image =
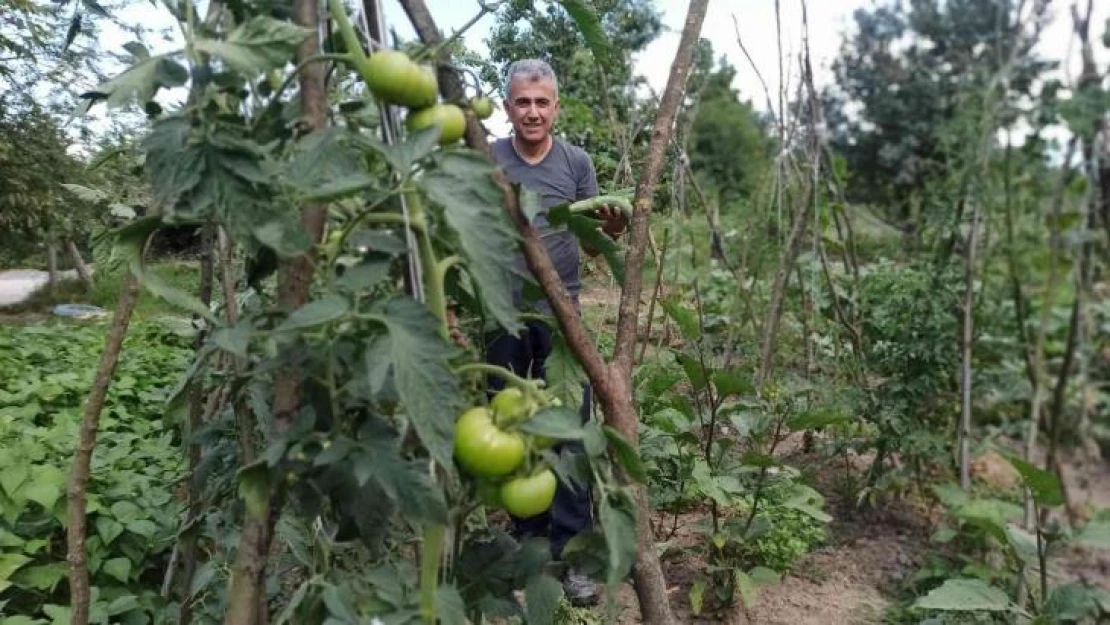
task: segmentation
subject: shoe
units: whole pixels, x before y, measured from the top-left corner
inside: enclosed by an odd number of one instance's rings
[[[576,607],[594,606],[598,601],[598,586],[590,577],[576,570],[572,569],[567,572],[562,581],[564,592],[569,602]]]

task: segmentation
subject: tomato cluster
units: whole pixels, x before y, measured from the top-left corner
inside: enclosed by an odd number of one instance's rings
[[[548,405],[558,405],[559,401],[535,390],[524,391],[511,385],[495,395],[488,406],[477,406],[465,410],[456,422],[454,453],[458,464],[475,479],[475,487],[482,502],[491,507],[502,507],[516,517],[527,518],[540,514],[549,509],[556,491],[557,479],[552,469],[538,459],[537,454],[554,443],[552,439],[520,431],[519,426],[533,417],[538,410]]]
[[[360,68],[360,74],[373,95],[382,102],[406,107],[410,110],[405,123],[410,132],[434,126],[441,127],[440,144],[445,145],[453,144],[464,136],[466,125],[464,110],[456,104],[438,102],[438,83],[433,66],[416,63],[403,52],[397,50],[383,49],[372,54]],[[469,106],[480,119],[487,119],[493,113],[493,101],[487,97],[481,96],[471,100]]]

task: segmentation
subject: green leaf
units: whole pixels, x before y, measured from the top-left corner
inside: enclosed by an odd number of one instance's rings
[[[1038,548],[1036,539],[1033,535],[1021,528],[1013,524],[1007,524],[1005,531],[1007,540],[1014,552],[1023,563],[1031,565],[1037,566],[1039,561],[1038,554]]]
[[[13,574],[24,565],[32,560],[23,554],[5,553],[0,553],[0,584],[11,579]]]
[[[358,135],[357,143],[379,153],[393,168],[396,172],[402,175],[407,175],[415,164],[429,156],[437,148],[440,131],[438,127],[432,126],[409,134],[403,142],[393,145],[386,144],[373,137],[365,135]]]
[[[102,515],[98,515],[95,520],[95,526],[98,534],[105,545],[111,544],[117,537],[123,533],[124,529],[122,524],[110,517]]]
[[[754,394],[755,390],[754,386],[751,381],[750,376],[736,371],[715,371],[712,375],[713,384],[721,398]]]
[[[131,273],[137,278],[144,289],[174,306],[198,315],[219,328],[224,324],[196,297],[171,285],[155,273],[146,271],[144,251],[149,241],[161,225],[161,218],[157,216],[149,216],[138,220],[118,230],[113,256],[117,256],[128,263]]]
[[[233,327],[218,328],[212,332],[211,339],[212,343],[224,351],[243,358],[247,357],[250,340],[253,334],[253,328],[249,320],[243,318]]]
[[[566,406],[581,406],[583,399],[583,386],[587,378],[582,368],[560,332],[553,332],[552,349],[544,363],[544,370],[546,375],[549,392],[560,398]]]
[[[349,301],[344,297],[336,295],[326,295],[320,299],[311,301],[294,311],[274,332],[289,332],[321,325],[341,319],[350,311]]]
[[[283,169],[282,181],[290,186],[301,200],[333,201],[374,188],[375,180],[365,171],[363,155],[362,138],[350,130],[334,126],[313,131],[297,141],[292,150],[293,154]]]
[[[598,62],[604,66],[612,57],[612,47],[598,16],[586,0],[559,0],[559,2],[575,22],[587,45]]]
[[[1041,469],[1014,455],[1006,454],[1005,456],[1018,472],[1031,492],[1034,499],[1040,506],[1054,507],[1064,505],[1063,492],[1058,477],[1055,473]]]
[[[465,604],[455,585],[443,584],[436,587],[438,616],[442,625],[468,625]]]
[[[22,495],[28,500],[36,502],[46,510],[50,512],[63,493],[67,478],[66,474],[56,467],[49,465],[40,465],[32,468],[31,479],[22,489]]]
[[[1095,622],[1086,619],[1095,619],[1100,616],[1099,597],[1096,589],[1090,588],[1079,582],[1071,582],[1052,588],[1048,600],[1045,605],[1044,612],[1052,618],[1051,623],[1072,623]]]
[[[848,422],[850,416],[834,408],[826,407],[819,407],[792,415],[787,421],[787,426],[792,430],[797,431],[819,429],[834,425]]]
[[[132,566],[131,561],[127,558],[120,557],[107,560],[103,564],[101,568],[102,571],[124,584],[129,583]]]
[[[647,483],[647,473],[636,449],[619,433],[607,425],[603,427],[603,431],[621,466],[628,475],[637,481],[643,483]]]
[[[255,16],[238,26],[228,34],[225,40],[205,39],[197,39],[194,43],[196,50],[222,58],[230,67],[247,76],[256,75],[263,72],[284,67],[293,57],[297,45],[306,39],[313,32],[288,22],[264,16]]]
[[[738,569],[734,571],[734,575],[737,587],[741,595],[744,605],[750,608],[754,605],[758,588],[765,585],[778,584],[781,578],[778,573],[771,569],[764,567],[754,567],[748,573]]]
[[[389,333],[389,352],[393,368],[395,385],[402,401],[406,415],[433,459],[450,472],[454,472],[453,453],[454,420],[461,413],[463,402],[457,380],[447,361],[458,351],[443,339],[439,331],[439,321],[423,306],[409,299],[395,299],[388,303],[384,320]]]
[[[1101,549],[1110,549],[1110,520],[1094,520],[1087,524],[1077,537],[1077,541],[1089,547]]]
[[[1020,518],[1021,508],[1005,501],[989,499],[977,499],[970,501],[954,510],[954,516],[959,519],[973,524],[991,533],[998,541],[1006,541],[1006,528],[1009,521],[1016,518]]]
[[[435,169],[426,172],[419,182],[429,197],[443,208],[446,221],[458,235],[462,253],[467,261],[467,271],[480,287],[483,304],[502,327],[514,335],[523,327],[513,300],[513,279],[512,268],[516,261],[517,235],[503,208],[504,195],[493,179],[494,166],[485,158],[473,153],[444,153]]]
[[[637,543],[635,519],[630,512],[622,507],[613,506],[612,497],[604,497],[601,502],[599,510],[599,517],[604,533],[608,550],[608,568],[607,581],[610,586],[614,587],[625,579],[631,570],[637,551]]]
[[[152,521],[145,519],[140,519],[129,523],[126,527],[127,531],[132,533],[149,539],[153,537],[157,531],[157,527]]]
[[[111,602],[105,609],[109,616],[114,616],[135,610],[141,609],[141,605],[135,595],[125,595],[119,597]]]
[[[945,611],[1008,611],[1011,607],[1011,603],[1006,593],[978,579],[949,579],[941,586],[931,591],[924,597],[920,598],[912,605],[916,608]]]
[[[682,367],[693,389],[699,391],[705,388],[707,384],[707,380],[706,373],[713,373],[704,369],[698,360],[686,354],[679,352],[673,352],[677,361]]]
[[[668,316],[676,323],[684,339],[691,341],[697,341],[702,337],[701,326],[697,313],[689,307],[684,305],[677,296],[671,296],[660,301],[660,305]]]
[[[526,617],[528,625],[553,625],[563,594],[562,585],[554,578],[544,573],[533,577],[529,580],[525,588]]]
[[[571,212],[568,204],[562,204],[550,208],[547,213],[547,217],[550,224],[556,228],[565,226],[585,247],[592,248],[600,252],[604,257],[617,283],[623,283],[625,274],[624,255],[615,241],[600,229],[601,222],[584,214]]]
[[[541,409],[529,419],[518,426],[521,431],[550,438],[562,440],[581,440],[584,435],[581,416],[575,411],[564,406],[550,406]]]
[[[143,517],[143,512],[138,506],[130,501],[123,500],[113,503],[110,508],[114,518],[122,523],[126,524]]]
[[[442,523],[446,521],[447,510],[442,491],[430,481],[426,462],[405,460],[400,454],[395,434],[372,422],[365,425],[360,436],[361,450],[348,456],[356,479],[360,487],[371,481],[399,508],[405,517],[415,522]]]
[[[152,100],[160,89],[167,89],[184,85],[188,79],[188,71],[168,55],[161,55],[143,59],[115,77],[101,84],[91,91],[82,95],[91,104],[104,99],[109,108],[118,108],[134,102],[141,106]]]
[[[48,593],[53,592],[58,583],[66,577],[68,569],[65,562],[55,562],[43,565],[23,568],[12,575],[12,581],[20,587],[29,588]]]

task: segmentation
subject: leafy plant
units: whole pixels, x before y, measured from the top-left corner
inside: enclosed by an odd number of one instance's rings
[[[6,615],[27,617],[26,623],[52,623],[68,610],[64,532],[66,474],[78,433],[80,405],[92,379],[103,335],[102,323],[0,327],[0,367],[7,373],[0,382],[0,565],[0,602]],[[89,562],[96,596],[92,607],[93,623],[161,621],[166,604],[159,592],[164,564],[174,544],[183,506],[174,491],[184,476],[173,423],[164,412],[165,401],[189,357],[188,341],[156,324],[137,324],[127,343],[102,424],[107,437],[96,453],[89,504],[90,525],[95,531],[88,539]]]

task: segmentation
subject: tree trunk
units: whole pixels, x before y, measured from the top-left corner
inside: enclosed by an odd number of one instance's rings
[[[232,571],[225,625],[261,625],[265,620],[265,573],[272,543],[274,527],[284,503],[283,485],[279,484],[272,487],[265,510],[247,511]],[[301,66],[298,79],[304,127],[309,131],[325,128],[327,122],[327,105],[324,64],[308,63]],[[288,313],[308,302],[313,274],[313,259],[310,252],[283,262],[278,274],[278,302]],[[289,367],[281,372],[275,381],[274,428],[279,435],[290,427],[301,402],[300,369]],[[316,55],[318,48],[318,0],[295,0],[293,8],[294,22],[314,33],[298,46],[296,56],[298,64]],[[326,216],[326,205],[307,204],[302,207],[301,224],[313,242],[321,240]]]
[[[646,162],[636,190],[624,281],[619,307],[617,330],[610,379],[613,389],[619,393],[610,399],[605,411],[607,420],[634,448],[638,448],[638,418],[633,401],[631,384],[642,283],[642,271],[649,232],[648,218],[652,208],[652,198],[661,173],[676,114],[682,99],[692,62],[694,49],[699,37],[707,10],[708,0],[691,0],[680,41],[654,124]],[[635,497],[637,507],[638,549],[633,575],[642,618],[646,624],[668,624],[676,622],[669,601],[666,582],[655,547],[650,525],[650,509],[646,485],[638,484]]]
[[[67,531],[67,560],[69,565],[71,620],[72,625],[87,625],[89,621],[90,593],[86,548],[87,528],[86,505],[91,459],[96,443],[100,415],[112,380],[138,295],[138,280],[132,275],[128,275],[120,295],[120,299],[107,335],[92,387],[83,409],[79,439],[73,462],[67,490],[67,513],[69,524]]]
[[[970,443],[972,420],[971,405],[972,366],[974,319],[974,294],[975,256],[980,215],[980,206],[977,202],[973,212],[971,229],[968,237],[965,278],[965,292],[962,346],[963,361],[961,372],[962,407],[959,431],[959,461],[961,489],[970,490]]]
[[[91,290],[94,286],[91,272],[83,259],[78,248],[72,240],[67,240],[66,246],[73,262],[77,273],[82,282]]]
[[[58,281],[57,249],[53,242],[47,242],[48,285],[48,289],[52,293],[55,291]]]
[[[755,381],[756,390],[762,389],[773,369],[774,349],[782,316],[786,290],[790,274],[805,227],[812,190],[811,186],[807,182],[806,189],[794,212],[792,226],[773,282],[770,303],[763,326],[763,335],[761,341],[760,362]]]

